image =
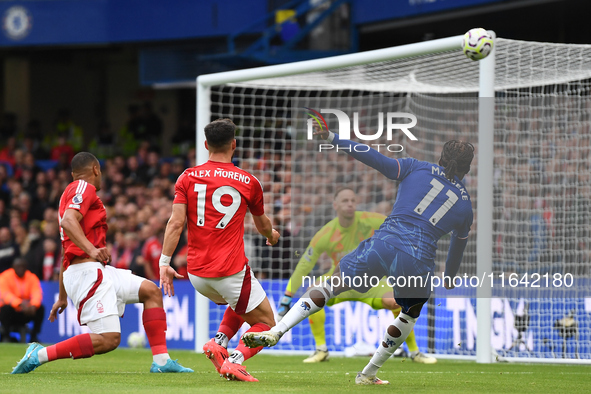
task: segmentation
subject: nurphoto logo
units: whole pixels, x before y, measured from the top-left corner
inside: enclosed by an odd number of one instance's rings
[[[349,115],[343,111],[336,109],[320,109],[320,112],[308,107],[303,107],[310,112],[305,112],[311,117],[307,121],[307,139],[312,141],[314,130],[314,123],[318,124],[321,130],[328,130],[328,125],[322,114],[332,114],[337,117],[338,125],[338,130],[330,130],[336,132],[341,139],[351,139],[351,130],[352,128],[354,134],[359,140],[366,141],[375,141],[381,138],[384,133],[384,123],[386,123],[386,139],[391,142],[394,131],[399,130],[409,139],[413,141],[418,140],[409,129],[413,127],[417,124],[417,119],[414,114],[403,112],[388,112],[384,115],[383,111],[378,113],[378,130],[373,134],[364,134],[360,132],[359,125],[359,112],[353,112],[353,127],[351,128],[351,121]],[[362,144],[354,147],[354,150],[360,152],[369,150],[370,146],[379,151],[383,148],[390,152],[402,152],[405,148],[399,144]],[[336,149],[337,150],[342,149],[330,144],[320,144],[319,151]],[[400,119],[410,119],[409,123],[399,123]]]

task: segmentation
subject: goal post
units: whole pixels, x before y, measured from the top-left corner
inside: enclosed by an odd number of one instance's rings
[[[494,45],[491,53],[484,59],[480,60],[479,77],[478,147],[490,147],[490,149],[479,149],[477,165],[479,169],[478,174],[478,188],[477,193],[479,201],[476,214],[479,219],[477,241],[477,276],[481,278],[492,271],[492,254],[491,256],[493,233],[493,183],[485,180],[492,180],[494,162],[493,158],[494,130],[495,90],[494,86],[495,66],[495,50]],[[476,359],[478,363],[492,363],[491,337],[490,333],[491,321],[491,305],[492,289],[488,287],[479,287],[477,291],[477,303],[476,307],[478,320],[477,335]],[[491,31],[491,37],[496,38],[495,33]]]
[[[219,117],[231,117],[238,126],[236,164],[257,176],[263,183],[269,215],[282,233],[282,245],[266,249],[258,236],[247,228],[245,235],[246,254],[276,308],[289,278],[315,233],[335,216],[331,201],[335,190],[343,184],[356,190],[358,210],[388,214],[396,197],[397,185],[343,153],[327,152],[323,160],[317,155],[319,142],[307,139],[307,109],[338,109],[350,115],[352,138],[362,143],[375,133],[382,146],[403,146],[403,151],[380,151],[391,158],[412,157],[436,164],[443,142],[452,139],[468,140],[477,147],[474,163],[464,182],[473,202],[475,220],[459,273],[492,281],[488,286],[475,286],[462,297],[449,297],[445,291],[435,291],[414,329],[421,352],[488,363],[498,359],[538,362],[589,362],[591,358],[591,295],[588,290],[591,262],[591,81],[591,46],[528,42],[496,38],[493,52],[480,62],[467,59],[461,52],[462,35],[413,44],[316,60],[198,76],[197,81],[197,164],[207,161],[203,131],[206,124]],[[344,302],[326,309],[326,340],[329,351],[344,354],[363,354],[374,349],[393,315],[358,302]],[[199,295],[196,304],[196,351],[214,334],[224,310]],[[281,340],[275,351],[297,354],[315,349],[308,321],[304,321]],[[412,129],[419,141],[411,141],[399,131],[381,134],[393,121],[382,117],[388,112],[410,114],[417,120]],[[438,243],[436,273],[442,272],[450,239],[444,236]],[[338,256],[322,255],[311,274],[322,274]],[[334,110],[323,115],[331,130],[339,126]]]

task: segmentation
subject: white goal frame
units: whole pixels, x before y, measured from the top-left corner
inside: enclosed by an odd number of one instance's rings
[[[461,49],[462,35],[377,50],[313,60],[241,70],[202,75],[196,79],[197,108],[196,115],[196,139],[197,165],[206,162],[209,154],[205,148],[204,128],[210,121],[210,95],[212,86],[241,82],[265,78],[279,77],[353,66]],[[480,71],[479,78],[479,98],[490,98],[479,101],[479,115],[478,138],[479,147],[478,164],[478,183],[477,190],[479,201],[477,209],[478,221],[477,244],[477,274],[480,278],[484,272],[492,272],[492,258],[493,216],[493,185],[491,181],[493,174],[494,108],[494,95],[495,52],[494,48],[490,55],[479,62]],[[480,287],[477,291],[477,349],[476,361],[480,363],[492,363],[491,332],[491,288]],[[195,350],[200,353],[204,344],[209,340],[209,300],[196,292],[195,315]]]

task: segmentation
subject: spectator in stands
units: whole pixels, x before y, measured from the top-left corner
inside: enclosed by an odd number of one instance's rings
[[[27,270],[27,261],[23,258],[17,258],[13,263],[12,267],[0,274],[0,323],[2,326],[2,335],[3,341],[7,341],[9,336],[9,329],[15,326],[21,326],[33,320],[33,328],[31,335],[30,342],[38,342],[37,337],[40,331],[44,317],[44,307],[42,304],[42,290],[39,280],[36,275]]]
[[[6,203],[4,199],[0,198],[0,228],[9,226],[9,216],[7,212],[6,205]]]
[[[35,194],[33,200],[33,204],[29,212],[29,220],[42,220],[44,215],[45,210],[48,208],[49,191],[46,185],[36,183],[36,187]]]
[[[44,256],[43,239],[41,231],[41,222],[38,220],[33,220],[29,223],[28,234],[29,246],[27,252],[22,252],[26,261],[27,261],[29,270],[37,276],[41,280],[47,280],[51,278],[51,274],[47,279],[44,278],[43,271],[43,262]]]
[[[67,139],[67,134],[64,132],[60,132],[57,137],[57,142],[51,150],[50,155],[50,159],[58,162],[58,168],[69,168],[69,164],[75,153],[74,149]]]
[[[2,227],[0,230],[0,273],[1,273],[11,268],[16,258],[20,256],[20,250],[17,244],[13,240],[12,235],[8,227]]]
[[[1,163],[0,164],[0,200],[5,201],[3,202],[8,203],[10,195],[10,190],[8,184],[9,178],[8,174],[9,174],[7,169],[5,165]]]
[[[145,263],[144,270],[145,268],[145,277],[152,280],[159,280],[159,260],[162,250],[162,242],[164,233],[163,222],[158,218],[153,216],[148,219],[148,221],[142,228],[142,235],[146,238],[142,246],[142,251],[141,255]]]
[[[30,241],[28,237],[28,232],[26,228],[21,223],[15,227],[14,232],[14,237],[15,243],[19,246],[19,250],[22,256],[23,255],[27,254],[29,250],[31,245]]]
[[[159,159],[160,159],[158,151],[156,148],[151,148],[148,152],[146,157],[146,161],[139,169],[139,175],[140,181],[145,184],[149,184],[156,176],[159,172]]]
[[[45,238],[43,241],[43,264],[42,262],[43,270],[43,280],[53,280],[55,281],[59,279],[59,274],[61,258],[61,248],[58,247],[59,243],[55,239],[49,238]]]
[[[44,150],[41,145],[41,141],[43,140],[43,133],[41,129],[41,125],[39,121],[35,119],[28,122],[24,135],[24,138],[22,144],[23,151],[26,153],[31,153],[36,159],[41,160],[48,159],[49,156],[48,151]]]
[[[139,239],[137,233],[133,232],[128,232],[124,234],[122,232],[118,232],[121,236],[122,240],[118,241],[121,243],[116,249],[116,257],[115,255],[111,264],[117,268],[126,269],[131,269],[133,272],[133,268],[136,264],[135,261],[140,253],[139,244],[140,246]]]
[[[16,149],[16,137],[13,136],[8,138],[6,144],[3,149],[0,150],[0,164],[5,163],[9,164],[13,169],[16,163],[14,154]]]
[[[18,195],[17,200],[18,201],[16,206],[20,214],[19,218],[21,223],[27,224],[30,220],[30,212],[32,204],[31,196],[25,190]],[[14,231],[13,227],[11,223],[11,229]]]

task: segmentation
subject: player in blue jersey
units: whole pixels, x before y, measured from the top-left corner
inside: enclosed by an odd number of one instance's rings
[[[461,180],[469,172],[475,149],[471,144],[454,140],[445,142],[438,165],[420,161],[412,158],[391,159],[374,150],[359,146],[359,152],[355,150],[357,143],[347,140],[342,140],[332,132],[318,130],[315,134],[344,150],[356,159],[374,168],[390,179],[400,181],[397,197],[392,212],[372,237],[360,243],[357,249],[343,257],[332,277],[349,278],[368,276],[399,278],[404,276],[406,287],[400,280],[394,288],[394,296],[402,311],[385,333],[384,338],[369,363],[356,377],[356,384],[388,384],[376,377],[377,371],[404,341],[414,327],[423,305],[429,298],[431,289],[429,279],[433,274],[437,241],[444,235],[451,232],[451,241],[445,267],[445,276],[452,278],[457,274],[466,244],[473,217],[471,200]],[[269,331],[245,334],[242,339],[248,347],[274,346],[285,332],[323,307],[328,300],[351,288],[363,293],[370,289],[366,281],[335,281],[309,289],[279,323]],[[447,280],[444,287],[452,289],[454,285]],[[355,283],[363,282],[361,286]]]

